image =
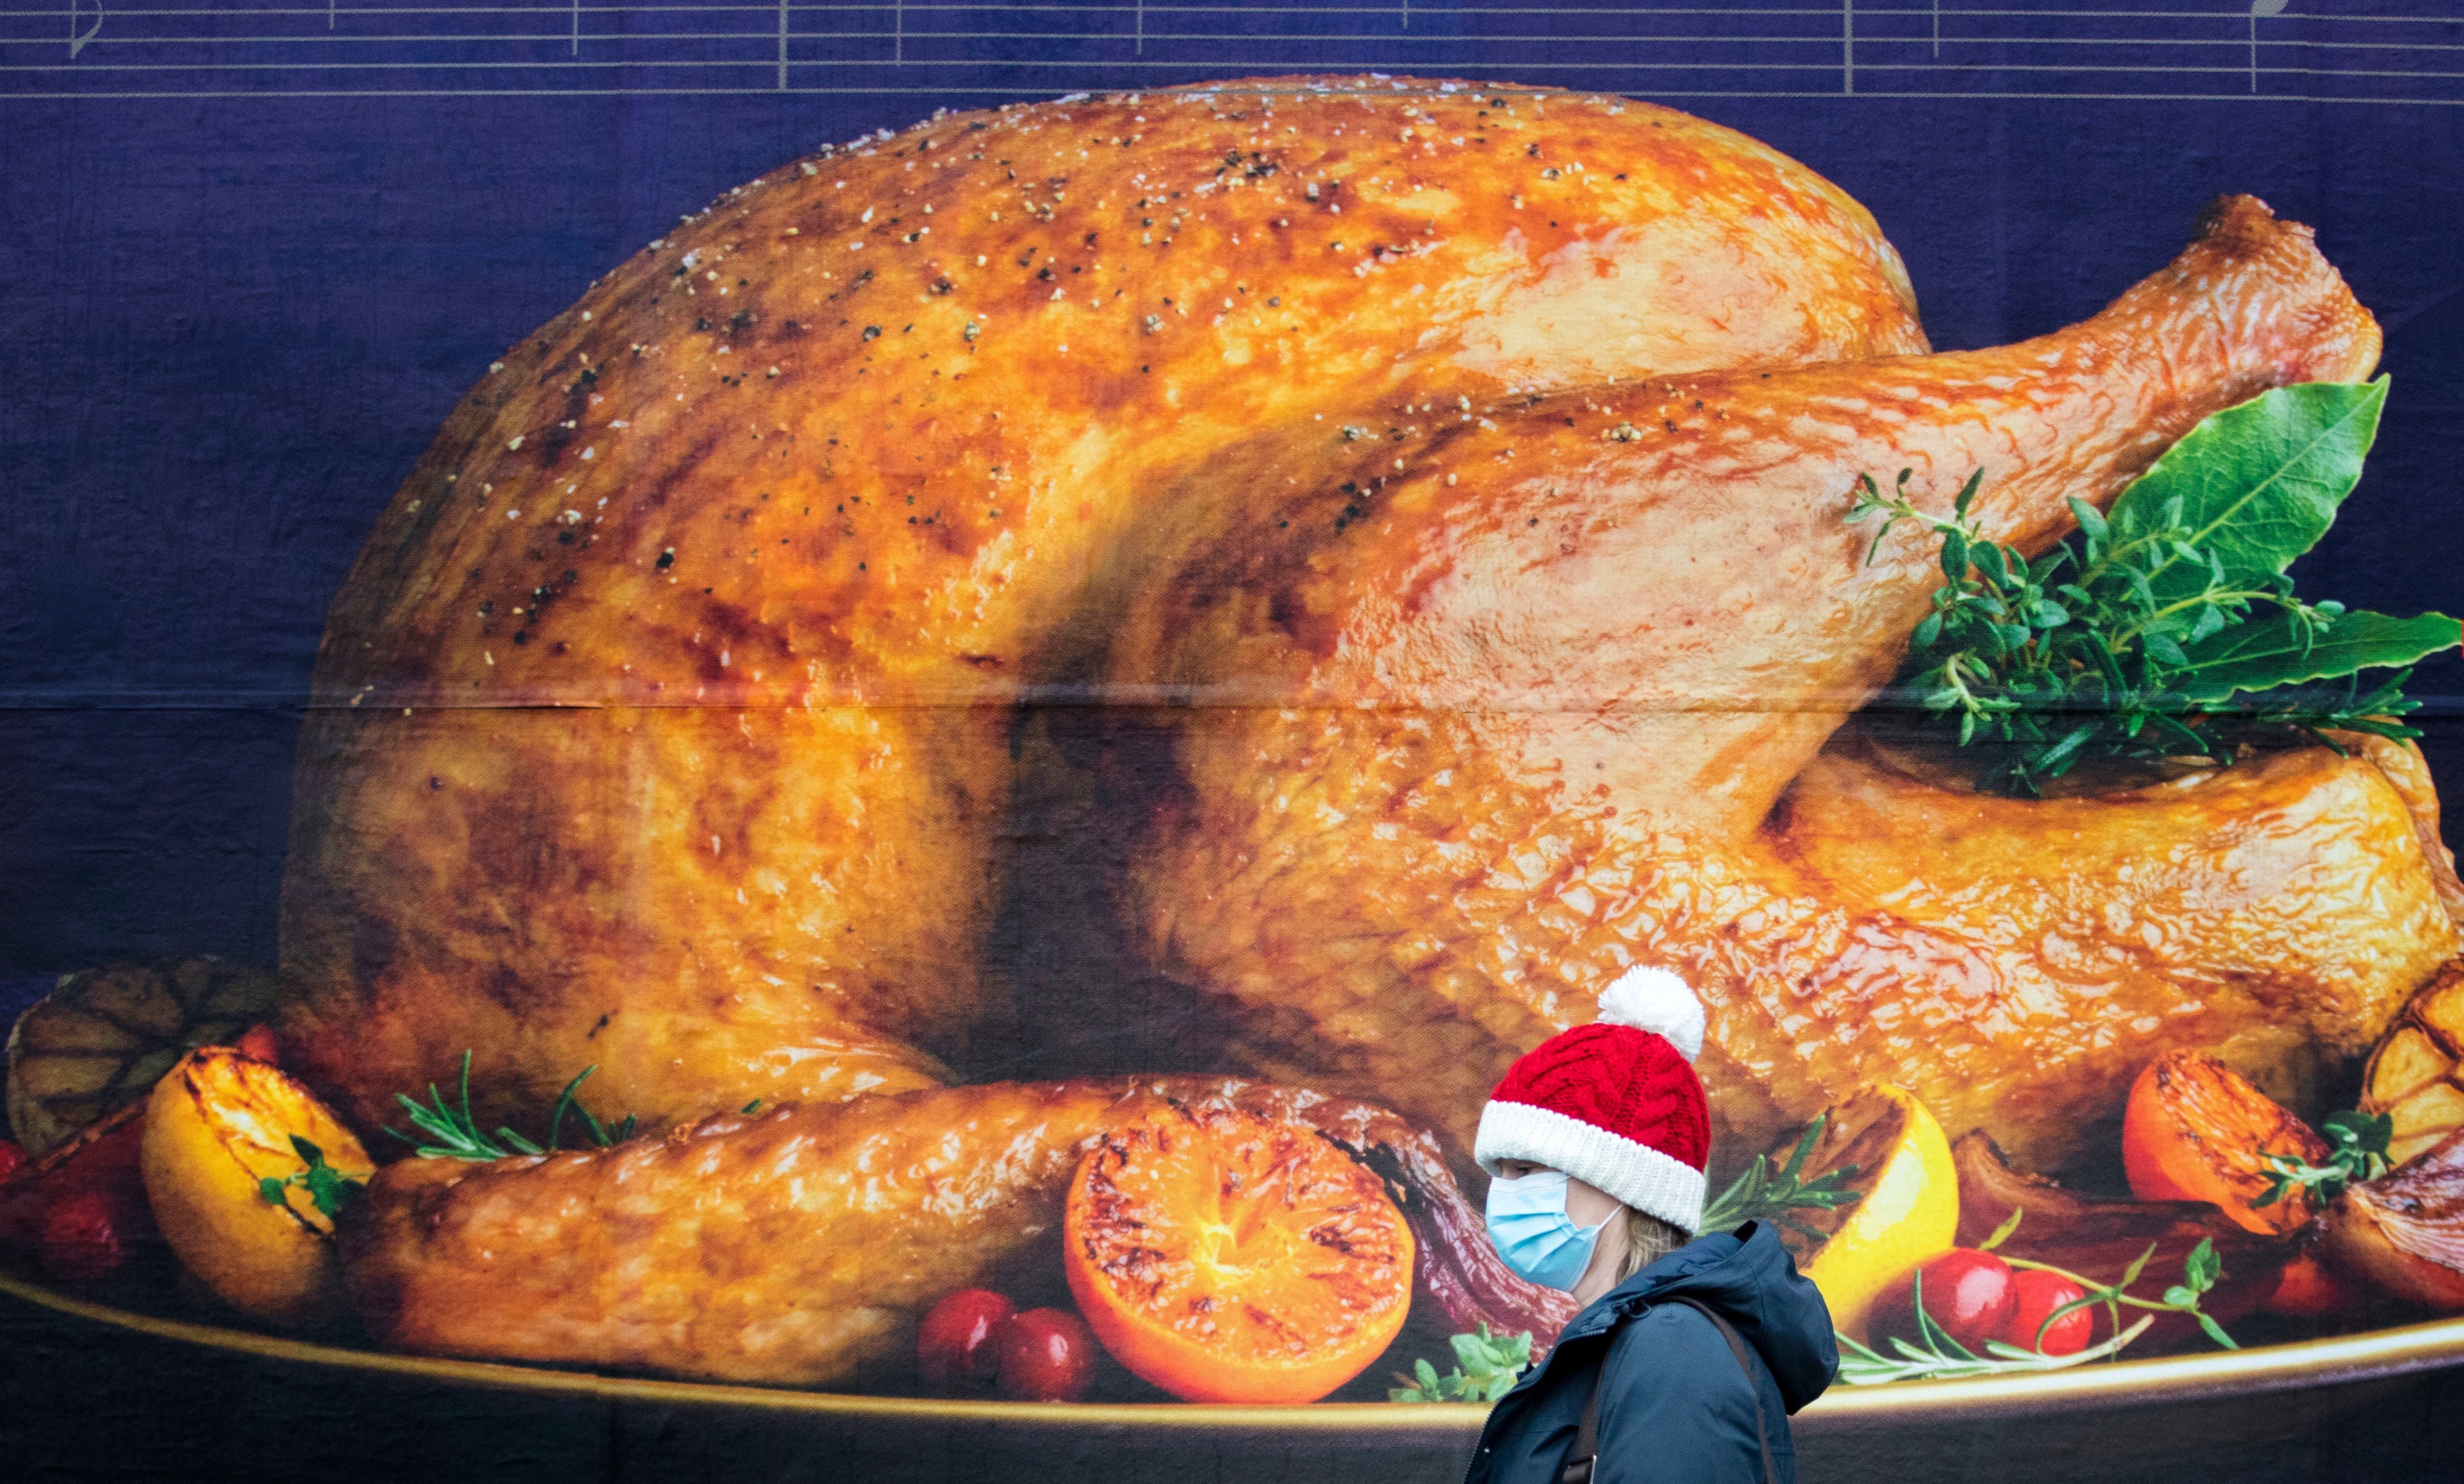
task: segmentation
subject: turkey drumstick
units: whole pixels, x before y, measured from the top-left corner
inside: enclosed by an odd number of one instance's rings
[[[1176,702],[1158,720],[1173,755],[1152,843],[1132,861],[1131,909],[1159,969],[1226,1009],[1240,1061],[1262,1074],[1368,1090],[1466,1144],[1485,1093],[1515,1054],[1592,1012],[1598,987],[1633,961],[1679,967],[1712,1009],[1704,1068],[1729,1130],[1767,1131],[1871,1078],[1907,1084],[1952,1128],[1981,1125],[2029,1159],[2065,1154],[2149,1056],[2176,1043],[2223,1046],[2253,1026],[2271,1052],[2298,1040],[2356,1051],[2456,941],[2403,802],[2373,769],[2343,811],[2256,831],[2278,869],[2214,872],[2210,891],[2265,897],[2263,918],[2311,915],[2318,931],[2265,939],[2257,971],[2219,976],[2212,939],[2112,919],[2097,930],[2135,942],[2133,963],[2079,964],[2010,931],[2011,919],[1910,921],[1800,872],[1765,821],[1837,725],[1892,675],[1940,577],[1936,540],[1905,524],[1867,561],[1874,527],[1845,521],[1859,476],[1896,480],[1939,515],[1972,470],[1985,473],[1974,510],[1989,537],[2037,552],[2071,530],[2066,496],[2101,505],[2201,417],[2279,384],[2367,375],[2380,337],[2303,229],[2235,197],[2217,204],[2182,257],[2078,327],[1995,350],[1602,385],[1447,421],[1381,410],[1375,442],[1307,438],[1199,475],[1280,497],[1188,543],[1169,576],[1145,587],[1113,652],[1111,678]]]
[[[1482,1237],[1480,1213],[1463,1200],[1433,1140],[1379,1107],[1228,1078],[1177,1077],[974,1085],[730,1115],[607,1149],[469,1164],[451,1160],[407,1160],[379,1171],[342,1237],[353,1294],[374,1335],[394,1349],[578,1363],[738,1381],[847,1385],[904,1378],[921,1311],[947,1293],[979,1282],[1060,1224],[1067,1182],[1082,1153],[1104,1134],[1166,1103],[1230,1106],[1258,1118],[1304,1124],[1380,1172],[1417,1234],[1417,1288],[1461,1330],[1480,1321],[1551,1336],[1573,1312],[1568,1296],[1514,1278]]]

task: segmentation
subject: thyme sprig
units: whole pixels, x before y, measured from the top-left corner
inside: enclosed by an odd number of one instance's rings
[[[1861,1192],[1845,1187],[1845,1182],[1858,1173],[1859,1165],[1843,1164],[1811,1180],[1802,1179],[1802,1168],[1827,1122],[1827,1112],[1812,1120],[1781,1169],[1772,1172],[1769,1156],[1758,1154],[1750,1165],[1705,1208],[1699,1229],[1705,1231],[1728,1230],[1749,1220],[1767,1220],[1818,1242],[1826,1235],[1790,1218],[1787,1212],[1794,1208],[1834,1209],[1860,1199]]]
[[[559,1152],[561,1129],[569,1112],[578,1116],[594,1145],[606,1148],[632,1137],[638,1125],[632,1114],[612,1125],[604,1124],[580,1104],[575,1096],[582,1082],[596,1071],[596,1064],[584,1069],[567,1083],[553,1107],[544,1146],[501,1124],[491,1133],[478,1127],[470,1105],[470,1073],[473,1053],[466,1050],[460,1064],[457,1104],[449,1104],[433,1082],[429,1089],[429,1102],[424,1105],[406,1094],[396,1094],[397,1101],[407,1110],[413,1132],[406,1133],[387,1124],[385,1131],[411,1145],[419,1158],[451,1158],[478,1162]]]
[[[1909,521],[1941,538],[1942,586],[1914,631],[1898,689],[1918,709],[1952,730],[1961,748],[1975,747],[1982,788],[2031,795],[2087,758],[2195,758],[2229,764],[2244,744],[2326,743],[2335,730],[2401,739],[2420,735],[2398,720],[2417,707],[2401,693],[2408,666],[2464,638],[2456,620],[2434,612],[2401,618],[2297,598],[2285,568],[2321,537],[2360,476],[2386,394],[2386,378],[2365,385],[2312,384],[2276,389],[2201,421],[2101,512],[2077,498],[2067,502],[2079,534],[2036,558],[1988,538],[1973,512],[1984,471],[1969,474],[1946,520],[1917,508],[1903,469],[1890,494],[1859,475],[1848,521],[1882,520],[1865,559],[1870,565],[1893,528]],[[2365,689],[2363,670],[2399,670],[2392,678]]]
[[[2125,1292],[2139,1281],[2158,1246],[2153,1242],[2126,1268],[2118,1282],[2108,1285],[2048,1263],[2012,1256],[2004,1258],[2012,1267],[2048,1272],[2080,1286],[2084,1296],[2054,1309],[2040,1324],[2035,1340],[2038,1344],[2053,1325],[2078,1310],[2102,1304],[2113,1327],[2119,1331],[2123,1306],[2148,1311],[2147,1318],[2166,1312],[2190,1315],[2211,1340],[2223,1348],[2234,1349],[2240,1346],[2199,1303],[2223,1276],[2222,1260],[2211,1239],[2203,1237],[2186,1256],[2182,1280],[2166,1288],[2160,1300],[2148,1300]],[[2015,1207],[2010,1217],[1980,1249],[1989,1251],[2006,1241],[2017,1229],[2024,1211]]]
[[[1998,1340],[1986,1341],[1984,1356],[1971,1351],[1942,1330],[1924,1308],[1922,1269],[1911,1277],[1912,1305],[1920,1334],[1914,1340],[1895,1335],[1884,1339],[1891,1354],[1837,1333],[1841,1351],[1840,1377],[1851,1384],[1869,1384],[1909,1380],[1945,1379],[2060,1369],[2114,1356],[2152,1327],[2160,1314],[2178,1313],[2193,1316],[2209,1338],[2226,1349],[2239,1346],[2200,1305],[2200,1298],[2222,1278],[2222,1265],[2211,1240],[2203,1238],[2186,1257],[2182,1281],[2167,1287],[2160,1300],[2144,1299],[2125,1291],[2141,1278],[2156,1249],[2153,1243],[2126,1269],[2120,1281],[2108,1286],[2048,1263],[2006,1256],[2012,1267],[2052,1273],[2081,1287],[2084,1296],[2054,1309],[2042,1321],[2027,1348]],[[2101,1305],[2108,1313],[2112,1333],[2106,1340],[2069,1355],[2049,1357],[2038,1348],[2051,1328],[2074,1312]],[[1991,1251],[2017,1229],[2022,1212],[2016,1209],[1978,1249]],[[2125,1329],[2120,1313],[2124,1306],[2145,1311]]]
[[[1905,490],[1909,470],[1887,497],[1864,475],[1849,520],[1884,516],[1875,545],[1900,521],[1914,521],[1943,538],[1941,565],[1948,582],[1932,594],[1932,609],[1914,631],[1901,682],[1922,711],[1955,722],[1958,744],[1988,749],[1980,786],[2030,796],[2086,758],[2193,757],[2230,764],[2235,743],[2280,734],[2334,744],[2322,734],[2332,729],[2408,739],[2421,734],[2392,720],[2418,707],[2401,694],[2409,671],[2365,693],[2355,677],[2274,691],[2264,700],[2235,689],[2213,695],[2189,683],[2193,648],[2249,621],[2255,607],[2275,610],[2289,642],[2303,653],[2317,649],[2345,610],[2336,602],[2303,603],[2281,573],[2265,582],[2233,582],[2218,560],[2194,545],[2177,501],[2146,528],[2117,533],[2102,514],[2076,498],[2068,501],[2081,535],[2036,559],[1984,537],[1969,509],[1983,482],[1981,470],[1968,477],[1947,521],[1918,511]],[[2194,591],[2160,596],[2153,579],[2190,564],[2204,578]]]
[[[2269,1191],[2251,1203],[2255,1208],[2272,1205],[2301,1189],[2322,1204],[2334,1200],[2349,1183],[2369,1181],[2387,1173],[2393,1125],[2392,1115],[2347,1110],[2328,1114],[2319,1130],[2332,1146],[2325,1166],[2315,1166],[2296,1157],[2270,1154]]]
[[[319,1145],[295,1133],[290,1140],[296,1154],[305,1163],[305,1170],[286,1177],[266,1176],[259,1183],[259,1199],[270,1205],[286,1205],[288,1189],[295,1186],[306,1189],[316,1209],[329,1221],[339,1216],[342,1209],[364,1189],[364,1182],[341,1172],[327,1163]]]

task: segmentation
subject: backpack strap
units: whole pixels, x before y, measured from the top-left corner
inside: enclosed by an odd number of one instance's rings
[[[1743,1339],[1726,1318],[1700,1301],[1682,1296],[1665,1300],[1690,1307],[1709,1320],[1724,1339],[1747,1381],[1755,1405],[1757,1429],[1765,1484],[1778,1484],[1761,1396]],[[1594,1368],[1575,1441],[1562,1471],[1560,1484],[1591,1484],[1597,1455],[1597,1428],[1602,1389],[1600,1383],[1607,1356],[1604,1348],[1600,1365]]]
[[[1604,1348],[1599,1365],[1593,1369],[1584,1407],[1580,1416],[1576,1439],[1561,1472],[1560,1484],[1591,1484],[1597,1453],[1597,1425],[1600,1406],[1601,1381],[1607,1355]]]

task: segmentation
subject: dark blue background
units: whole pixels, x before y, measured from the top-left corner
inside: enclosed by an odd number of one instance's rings
[[[119,951],[217,951],[270,962],[297,712],[326,604],[366,530],[448,410],[496,354],[677,218],[735,184],[825,143],[991,99],[975,93],[671,98],[279,98],[0,100],[0,262],[9,273],[0,346],[0,977],[72,967]],[[2222,190],[2252,190],[2304,222],[2386,325],[2393,395],[2364,489],[2299,574],[2306,593],[2403,611],[2464,605],[2455,573],[2464,562],[2464,109],[2427,104],[1795,97],[1682,100],[1808,163],[1869,205],[1905,256],[1936,347],[1983,346],[2083,318],[2180,248],[2202,203]],[[2416,676],[2445,791],[2464,798],[2464,667],[2451,654]]]

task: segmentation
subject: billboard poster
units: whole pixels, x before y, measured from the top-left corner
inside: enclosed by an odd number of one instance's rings
[[[1695,1232],[1820,1298],[1795,1359],[1759,1298],[1734,1310],[1794,1425],[1762,1436],[1771,1478],[2441,1478],[2464,1466],[2464,908],[2440,801],[2464,784],[2464,511],[2450,494],[2464,391],[2464,15],[2427,0],[1722,6],[99,5],[25,2],[0,31],[8,539],[0,550],[0,1011],[10,1023],[0,1178],[1,1437],[36,1477],[1459,1478],[1550,1372],[1597,1352],[1595,1316],[1683,1304]]]

